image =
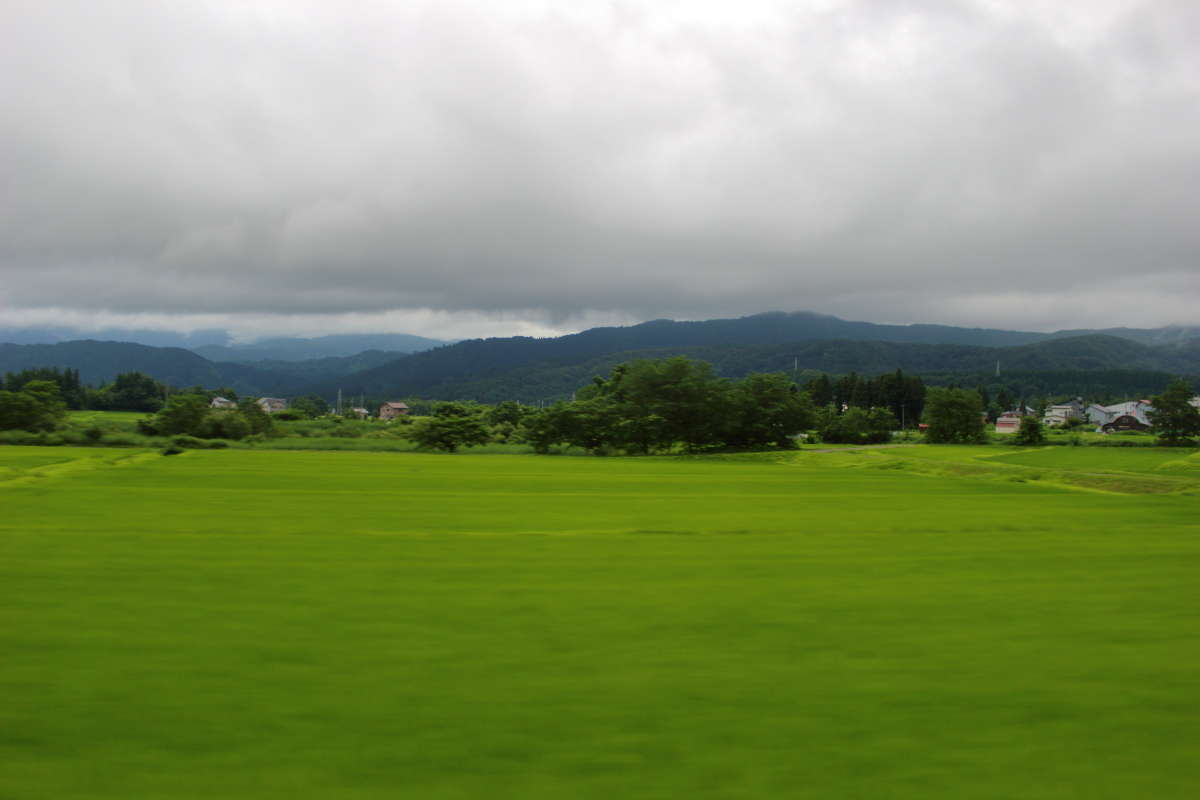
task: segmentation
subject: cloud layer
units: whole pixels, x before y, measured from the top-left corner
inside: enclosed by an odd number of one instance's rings
[[[770,309],[809,309],[878,321],[928,321],[1035,328],[1200,322],[1200,18],[1194,2],[991,2],[954,0],[794,3],[304,3],[43,2],[10,6],[0,51],[0,278],[0,307],[10,319],[56,310],[108,318],[152,314],[280,327],[285,319],[367,320],[492,319],[539,331],[575,327],[585,320],[728,316]]]

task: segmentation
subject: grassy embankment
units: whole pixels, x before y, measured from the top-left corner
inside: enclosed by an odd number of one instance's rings
[[[584,797],[1187,797],[1200,779],[1194,742],[1200,741],[1200,514],[1200,454],[1162,451],[918,447],[848,453],[641,459],[197,450],[169,458],[130,449],[0,447],[0,796],[7,798]],[[1089,473],[1111,491],[1082,486]]]

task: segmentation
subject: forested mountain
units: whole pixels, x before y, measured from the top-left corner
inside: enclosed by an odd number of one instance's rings
[[[899,368],[935,383],[992,383],[998,361],[1003,375],[1029,390],[1049,394],[1090,392],[1146,394],[1160,390],[1169,375],[1200,375],[1200,340],[1177,335],[1170,344],[1151,346],[1107,334],[1072,337],[939,326],[880,326],[809,314],[771,314],[736,319],[686,323],[661,320],[624,328],[599,328],[563,337],[540,339],[524,337],[467,341],[405,356],[382,350],[370,350],[352,355],[297,361],[214,362],[186,349],[89,340],[42,345],[0,344],[0,373],[41,366],[78,369],[83,382],[95,385],[112,379],[119,373],[137,371],[174,386],[230,387],[242,394],[293,396],[313,392],[331,399],[338,391],[375,398],[476,399],[484,402],[511,399],[529,402],[565,396],[622,361],[680,355],[711,362],[719,374],[729,377],[773,371],[878,374]],[[1004,346],[955,343],[869,340],[868,336],[1037,340]],[[850,331],[859,335],[817,339],[811,337],[825,330]],[[290,342],[322,342],[331,346],[343,346],[347,336]]]
[[[1104,334],[1132,340],[1143,344],[1155,346],[1162,345],[1170,345],[1186,347],[1200,341],[1200,327],[1192,326],[1167,326],[1162,328],[1150,329],[1116,328],[1093,330],[1087,329],[1058,331],[1050,336],[1057,338],[1096,334]]]
[[[45,367],[70,368],[79,370],[81,382],[96,385],[110,381],[120,373],[141,372],[163,383],[182,388],[197,385],[212,388],[227,387],[246,395],[290,395],[315,382],[333,379],[340,375],[363,370],[394,360],[399,355],[393,352],[369,351],[346,357],[333,357],[301,362],[263,362],[253,365],[212,362],[184,348],[159,348],[130,343],[83,340],[51,344],[28,345],[0,344],[0,373],[15,372],[28,368]]]
[[[1149,345],[1182,345],[1200,341],[1200,327],[1172,326],[1154,329],[1117,328],[1093,330],[1063,330],[1050,334],[940,325],[890,325],[846,320],[811,312],[770,312],[741,318],[685,322],[658,320],[631,326],[597,328],[562,337],[535,340],[517,337],[510,341],[538,344],[530,346],[527,362],[563,358],[580,359],[610,352],[662,347],[689,347],[723,345],[766,345],[818,340],[834,340],[990,346],[1013,346],[1082,335],[1107,334]],[[274,370],[274,365],[259,365],[261,361],[302,361],[354,355],[371,350],[402,354],[420,352],[450,343],[408,334],[345,334],[306,338],[279,337],[236,345],[227,331],[217,329],[180,332],[126,329],[106,329],[101,337],[66,326],[0,327],[0,342],[20,344],[47,344],[88,339],[134,343],[157,347],[185,347],[215,362],[252,364]]]
[[[125,342],[80,340],[53,344],[0,344],[0,372],[14,372],[22,369],[40,367],[70,368],[79,370],[81,382],[94,385],[110,380],[120,373],[138,371],[175,386],[226,386],[230,377],[215,364],[188,350],[174,347],[163,348]],[[252,371],[245,376],[252,377]]]
[[[392,351],[368,350],[347,356],[327,357],[299,361],[287,360],[264,360],[242,364],[238,362],[218,362],[218,366],[224,371],[228,371],[235,367],[249,367],[261,372],[268,373],[297,386],[302,386],[335,378],[340,376],[364,371],[402,358],[405,354]]]
[[[189,349],[211,361],[241,363],[249,363],[266,360],[297,361],[334,357],[352,356],[370,350],[407,354],[445,345],[451,342],[407,334],[355,334],[331,335],[312,338],[279,337],[259,340],[244,344],[233,344],[233,337],[223,329],[208,329],[184,332],[115,328],[98,331],[87,331],[67,326],[30,326],[26,327],[0,327],[0,343],[21,344],[50,344],[88,340],[140,344],[155,347],[177,347]]]
[[[484,402],[511,399],[526,402],[565,396],[622,361],[683,355],[712,363],[719,375],[738,378],[752,372],[794,371],[878,374],[899,368],[909,373],[935,375],[946,383],[994,374],[998,361],[1002,373],[1071,372],[1103,370],[1140,373],[1131,384],[1128,374],[1116,380],[1122,385],[1156,384],[1174,374],[1200,374],[1200,342],[1181,348],[1150,347],[1114,336],[1092,335],[1011,347],[999,347],[834,340],[773,344],[641,348],[613,351],[575,360],[569,354],[537,360],[529,359],[528,343],[559,340],[475,340],[408,357],[372,370],[340,378],[337,383],[312,387],[317,393],[330,394],[340,388],[354,394],[474,399]]]
[[[213,361],[254,364],[264,361],[280,361],[295,362],[357,355],[369,351],[391,352],[395,358],[403,354],[427,350],[449,344],[445,341],[406,334],[342,334],[311,338],[270,338],[251,343],[221,346],[209,345],[190,348],[195,352]]]

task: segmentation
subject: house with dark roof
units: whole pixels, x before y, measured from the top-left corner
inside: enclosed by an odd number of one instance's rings
[[[390,401],[382,404],[379,410],[379,418],[386,421],[394,419],[399,416],[403,416],[408,415],[410,410],[406,403],[395,401]]]

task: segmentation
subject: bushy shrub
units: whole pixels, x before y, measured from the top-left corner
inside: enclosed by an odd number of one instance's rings
[[[838,415],[833,407],[827,407],[818,417],[818,432],[822,441],[832,443],[859,444],[884,443],[890,441],[892,432],[899,424],[888,410],[882,409],[872,409],[868,411],[861,408],[853,407]]]
[[[58,384],[45,380],[33,380],[26,383],[20,391],[0,391],[0,430],[50,431],[56,428],[66,417],[66,405],[61,398]]]
[[[1022,416],[1018,430],[1013,436],[1013,443],[1018,445],[1029,446],[1045,444],[1046,438],[1044,430],[1040,420],[1032,416]]]
[[[491,425],[491,441],[497,443],[513,443],[519,439],[518,427],[510,422],[499,422]]]
[[[469,413],[449,414],[429,417],[421,420],[410,429],[409,436],[421,449],[434,449],[454,453],[458,448],[484,444],[489,441],[490,433],[487,427],[479,416]]]
[[[982,410],[982,401],[978,392],[954,388],[935,387],[928,390],[925,400],[924,417],[928,425],[926,436],[929,443],[985,443],[987,439],[985,433]]]
[[[196,437],[207,439],[222,439],[239,440],[250,434],[250,426],[247,420],[238,412],[225,410],[218,410],[207,413],[193,433]]]
[[[199,428],[209,410],[209,402],[206,396],[198,394],[178,394],[170,397],[162,410],[155,416],[154,428],[161,434],[183,434],[194,435]]]

